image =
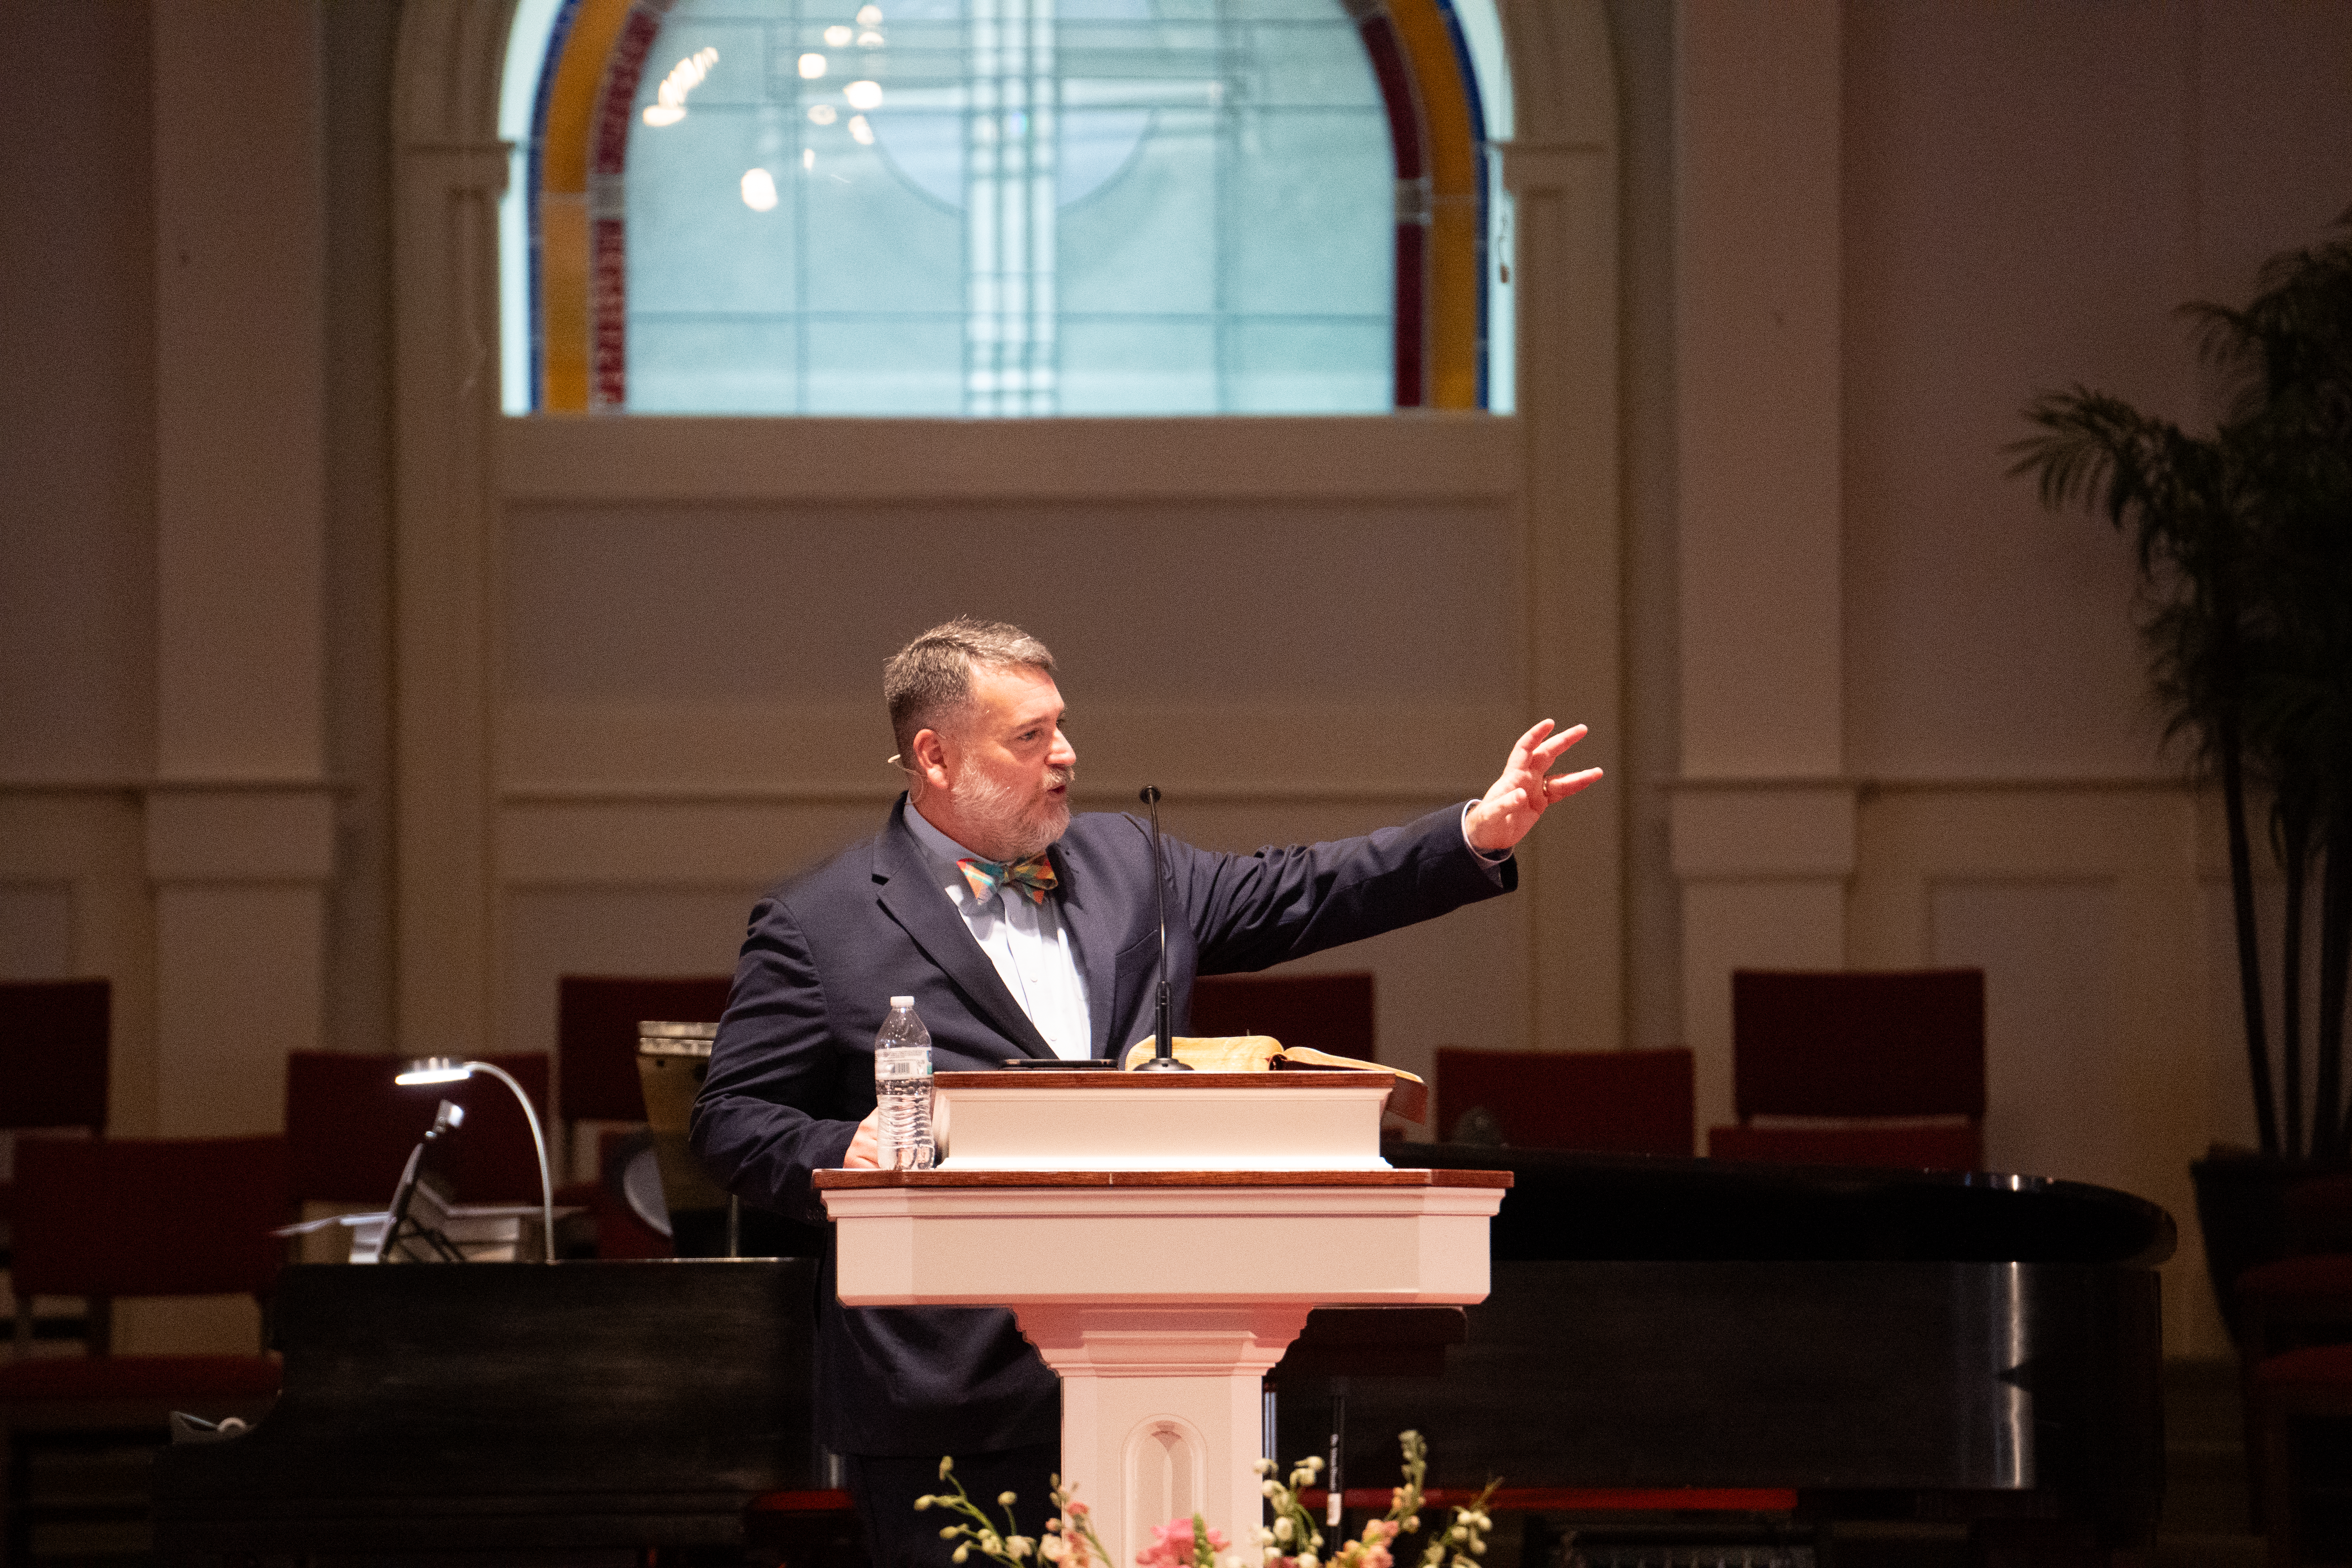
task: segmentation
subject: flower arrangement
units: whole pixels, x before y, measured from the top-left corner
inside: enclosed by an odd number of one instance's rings
[[[1274,1460],[1260,1458],[1255,1467],[1276,1517],[1271,1526],[1258,1529],[1259,1557],[1234,1549],[1225,1534],[1210,1528],[1199,1513],[1153,1528],[1153,1542],[1136,1555],[1137,1568],[1395,1568],[1391,1547],[1400,1536],[1421,1531],[1427,1461],[1426,1442],[1416,1430],[1400,1433],[1403,1484],[1392,1490],[1389,1512],[1367,1524],[1360,1536],[1324,1556],[1325,1538],[1301,1498],[1325,1467],[1320,1458],[1301,1459],[1282,1480]],[[1011,1509],[1017,1495],[1007,1490],[995,1500],[1004,1512],[1002,1530],[953,1473],[951,1458],[941,1459],[939,1475],[953,1490],[918,1498],[916,1509],[941,1508],[961,1518],[940,1531],[942,1539],[958,1542],[950,1556],[956,1564],[966,1563],[974,1549],[1000,1568],[1116,1568],[1095,1531],[1087,1504],[1076,1501],[1059,1476],[1051,1478],[1049,1498],[1057,1516],[1046,1523],[1040,1540],[1020,1535]],[[1491,1481],[1467,1504],[1454,1507],[1444,1527],[1431,1533],[1416,1568],[1478,1568],[1492,1520],[1486,1510],[1498,1482]]]
[[[914,1505],[918,1511],[938,1507],[962,1517],[961,1521],[941,1528],[940,1538],[958,1542],[951,1554],[952,1563],[964,1564],[974,1548],[1002,1568],[1025,1568],[1031,1556],[1061,1568],[1110,1568],[1111,1559],[1095,1531],[1087,1504],[1074,1500],[1074,1486],[1065,1486],[1058,1474],[1049,1479],[1049,1500],[1056,1515],[1045,1525],[1042,1540],[1020,1535],[1011,1509],[1018,1495],[1006,1490],[995,1500],[1004,1511],[1004,1529],[997,1530],[983,1507],[970,1496],[961,1479],[953,1475],[951,1457],[940,1459],[940,1477],[953,1491],[919,1496]]]
[[[1266,1568],[1394,1568],[1391,1547],[1400,1535],[1419,1531],[1427,1465],[1426,1442],[1416,1430],[1400,1433],[1403,1484],[1393,1489],[1388,1514],[1369,1521],[1359,1538],[1342,1544],[1327,1558],[1321,1555],[1326,1540],[1299,1496],[1325,1468],[1322,1459],[1310,1458],[1298,1461],[1285,1483],[1274,1478],[1277,1467],[1269,1458],[1257,1461],[1265,1495],[1273,1502],[1274,1524],[1259,1531]],[[1444,1528],[1431,1533],[1417,1568],[1478,1568],[1475,1559],[1486,1552],[1485,1535],[1493,1523],[1486,1510],[1498,1483],[1491,1480],[1468,1505],[1454,1506]]]

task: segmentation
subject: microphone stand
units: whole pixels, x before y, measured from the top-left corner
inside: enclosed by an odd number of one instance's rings
[[[1192,1068],[1174,1057],[1170,1022],[1170,986],[1168,970],[1164,868],[1157,806],[1161,793],[1156,785],[1146,784],[1139,796],[1150,812],[1155,889],[1158,900],[1160,947],[1156,1007],[1156,1037],[1153,1056],[1137,1066],[1138,1071],[1189,1071]]]

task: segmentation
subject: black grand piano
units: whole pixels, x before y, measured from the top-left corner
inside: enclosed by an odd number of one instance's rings
[[[1395,1432],[1412,1426],[1430,1437],[1433,1485],[1473,1487],[1497,1474],[1517,1488],[1787,1488],[1802,1520],[1905,1519],[1969,1524],[1991,1558],[2093,1562],[2147,1540],[2162,1500],[2158,1265],[2172,1252],[2174,1226],[2163,1209],[2115,1191],[2034,1178],[1792,1168],[1445,1145],[1391,1145],[1396,1165],[1512,1169],[1517,1180],[1492,1227],[1493,1294],[1468,1311],[1437,1375],[1407,1347],[1381,1348],[1378,1315],[1319,1312],[1276,1375],[1283,1457],[1324,1453],[1334,1387],[1346,1388],[1349,1484],[1392,1485]],[[402,1555],[533,1548],[720,1548],[741,1540],[744,1508],[761,1493],[824,1485],[808,1407],[813,1265],[809,1262],[678,1262],[290,1268],[273,1318],[287,1369],[279,1405],[247,1435],[165,1449],[155,1476],[156,1545],[163,1555]]]

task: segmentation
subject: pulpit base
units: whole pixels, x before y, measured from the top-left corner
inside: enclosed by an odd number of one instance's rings
[[[1026,1303],[1015,1309],[1022,1331],[1062,1380],[1064,1476],[1094,1479],[1099,1495],[1078,1497],[1097,1510],[1097,1527],[1106,1542],[1147,1543],[1153,1527],[1197,1513],[1234,1535],[1239,1547],[1262,1519],[1263,1495],[1255,1469],[1263,1379],[1301,1330],[1311,1307],[1305,1302],[1214,1307]]]

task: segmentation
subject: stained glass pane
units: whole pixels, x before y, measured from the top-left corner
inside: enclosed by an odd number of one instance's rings
[[[637,93],[625,174],[628,406],[660,412],[995,416],[1380,411],[1391,401],[1393,184],[1385,118],[1363,47],[1338,0],[681,0],[665,20]]]

